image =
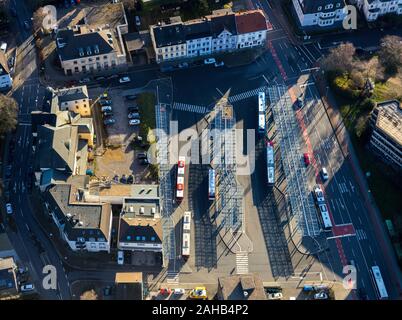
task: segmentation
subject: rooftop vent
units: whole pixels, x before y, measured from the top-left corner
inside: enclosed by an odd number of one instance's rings
[[[81,57],[85,55],[84,54],[83,48],[78,48],[79,52],[79,56]]]
[[[154,206],[151,210],[152,214],[155,214],[156,213],[156,209]]]

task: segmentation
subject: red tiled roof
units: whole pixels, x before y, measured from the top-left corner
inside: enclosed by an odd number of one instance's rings
[[[265,17],[261,10],[251,10],[253,11],[249,11],[241,13],[236,13],[235,17],[237,29],[237,33],[241,34],[260,31],[265,30],[267,30],[267,25]]]

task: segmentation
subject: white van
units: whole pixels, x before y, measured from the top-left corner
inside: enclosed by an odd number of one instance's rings
[[[123,265],[124,263],[124,252],[122,251],[118,251],[117,259],[117,263],[120,265]]]
[[[6,42],[2,42],[0,46],[0,50],[4,52],[5,54],[7,50],[7,43]]]
[[[323,181],[327,181],[329,178],[329,176],[326,168],[324,166],[321,170],[321,176],[323,180]]]

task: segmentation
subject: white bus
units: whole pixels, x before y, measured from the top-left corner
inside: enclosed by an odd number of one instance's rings
[[[191,221],[191,212],[187,211],[185,211],[183,217],[183,228],[182,232],[183,236],[182,243],[182,257],[186,259],[190,256],[190,241]]]
[[[268,142],[266,147],[267,163],[267,181],[269,186],[273,186],[275,183],[275,166],[274,151],[274,147],[272,143],[273,142]]]
[[[208,199],[210,200],[214,200],[215,198],[215,170],[211,168],[210,170],[209,168],[209,177],[208,194]]]
[[[180,201],[182,200],[184,196],[185,170],[185,157],[181,156],[180,155],[177,167],[177,173],[176,192],[176,198],[179,202]]]
[[[321,216],[321,218],[323,225],[325,231],[330,231],[333,225],[332,224],[329,213],[327,207],[325,203],[319,203],[318,205]]]
[[[371,266],[370,273],[374,284],[375,290],[376,288],[376,293],[379,299],[386,299],[388,298],[388,294],[386,289],[380,270],[381,269],[377,266],[373,266],[372,268]]]
[[[258,131],[260,134],[264,134],[265,133],[266,119],[265,120],[266,105],[265,92],[259,92],[258,95]]]

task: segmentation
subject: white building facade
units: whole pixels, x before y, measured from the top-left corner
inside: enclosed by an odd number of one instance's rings
[[[299,24],[302,28],[307,27],[318,27],[316,28],[332,27],[337,25],[341,25],[347,14],[346,5],[344,0],[292,0],[293,6],[298,19]]]
[[[388,14],[393,14],[402,15],[402,0],[359,0],[358,3],[359,8],[364,14],[367,21],[370,22],[377,20],[381,16]]]

